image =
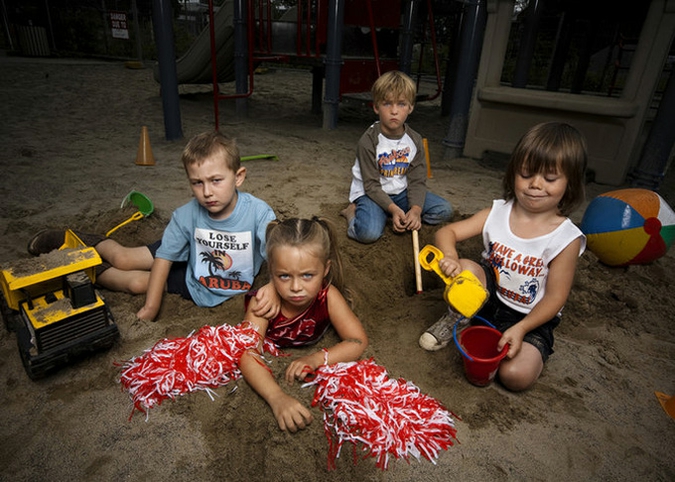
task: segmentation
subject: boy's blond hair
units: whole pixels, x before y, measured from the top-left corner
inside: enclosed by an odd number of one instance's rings
[[[183,151],[181,158],[185,169],[194,164],[200,164],[206,159],[214,155],[218,154],[222,155],[228,168],[236,173],[241,168],[241,162],[239,150],[235,140],[228,137],[217,131],[209,131],[197,135],[190,139]]]
[[[374,105],[378,105],[385,101],[397,101],[402,98],[414,106],[416,98],[416,84],[409,76],[402,72],[398,71],[388,71],[380,76],[374,83],[371,91]]]

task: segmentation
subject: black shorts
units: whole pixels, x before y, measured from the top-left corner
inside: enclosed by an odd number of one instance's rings
[[[476,317],[483,318],[490,322],[502,333],[523,319],[527,315],[509,307],[499,300],[496,293],[496,280],[493,268],[485,263],[480,263],[486,275],[487,286],[486,287],[489,293],[489,297],[486,303],[477,314]],[[530,343],[540,351],[543,361],[546,362],[549,356],[554,353],[553,347],[554,341],[553,331],[560,324],[560,318],[557,316],[542,325],[527,333],[524,337],[523,341]]]
[[[192,298],[186,283],[187,266],[187,262],[173,262],[167,279],[167,292],[180,295],[187,300],[192,300]],[[154,259],[158,249],[161,245],[161,240],[159,240],[147,246]]]

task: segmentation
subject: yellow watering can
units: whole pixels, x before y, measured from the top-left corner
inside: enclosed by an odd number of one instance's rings
[[[446,276],[442,271],[438,263],[444,256],[441,250],[432,245],[427,245],[420,251],[419,258],[420,264],[426,271],[434,271],[445,282],[446,286],[444,293],[444,299],[453,309],[462,315],[467,318],[471,318],[482,308],[488,297],[488,293],[482,284],[472,272],[465,270],[453,278]]]
[[[143,194],[137,191],[131,191],[123,200],[121,206],[122,209],[128,205],[132,205],[138,209],[131,217],[114,227],[106,233],[106,237],[109,236],[119,228],[125,225],[148,216],[154,212],[154,206],[150,199]]]

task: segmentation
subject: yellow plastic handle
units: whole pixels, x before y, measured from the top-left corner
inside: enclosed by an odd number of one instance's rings
[[[473,317],[485,303],[488,297],[488,293],[476,276],[466,269],[453,278],[446,276],[442,271],[438,263],[444,256],[441,250],[432,245],[427,245],[420,251],[419,258],[420,264],[424,269],[436,272],[446,284],[444,295],[445,300],[453,309],[467,318]]]
[[[123,226],[132,222],[140,219],[144,217],[143,213],[139,211],[135,213],[129,218],[123,222],[113,228],[106,233],[106,237],[109,236],[118,229]]]
[[[452,283],[452,278],[450,278],[443,273],[438,263],[444,256],[441,250],[432,245],[427,245],[422,248],[419,254],[420,265],[427,271],[433,271],[448,285]]]

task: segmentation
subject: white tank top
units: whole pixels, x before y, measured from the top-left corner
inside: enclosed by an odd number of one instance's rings
[[[495,271],[497,286],[497,295],[501,301],[518,312],[529,313],[536,304],[545,294],[546,282],[550,262],[566,247],[577,238],[581,238],[579,257],[585,251],[586,239],[582,231],[567,217],[556,229],[545,235],[527,239],[521,238],[512,233],[509,222],[513,201],[495,200],[483,228],[483,241],[485,249],[482,254]]]

